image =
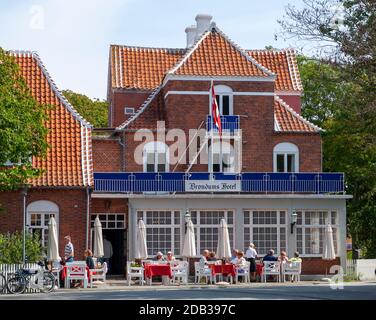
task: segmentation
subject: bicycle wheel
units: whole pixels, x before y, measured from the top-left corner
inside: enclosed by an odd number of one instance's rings
[[[4,275],[2,274],[0,274],[0,294],[5,294],[7,289],[6,286],[6,279]]]
[[[24,277],[16,276],[11,278],[10,278],[7,283],[7,288],[10,293],[15,294],[21,294],[25,292],[27,285],[26,279]]]
[[[45,272],[43,276],[43,287],[41,290],[41,291],[46,293],[50,292],[54,289],[55,285],[55,277],[53,274],[49,272]]]

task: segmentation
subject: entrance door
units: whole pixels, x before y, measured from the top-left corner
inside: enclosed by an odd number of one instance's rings
[[[108,274],[113,275],[123,275],[125,268],[125,259],[124,255],[125,249],[125,230],[107,229],[103,230],[103,236],[112,244],[113,254],[110,260],[110,268]]]
[[[96,216],[98,215],[102,225],[102,229],[103,239],[107,239],[111,243],[113,254],[110,260],[109,264],[109,268],[108,275],[125,275],[126,247],[126,238],[125,219],[125,215],[121,213],[115,214],[117,213],[97,213],[99,214],[91,214],[91,239],[93,239],[94,233],[94,221]]]

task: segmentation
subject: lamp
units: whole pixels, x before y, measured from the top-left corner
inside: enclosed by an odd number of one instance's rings
[[[293,234],[293,228],[294,226],[297,222],[297,216],[298,216],[295,209],[292,210],[291,219],[291,234]]]

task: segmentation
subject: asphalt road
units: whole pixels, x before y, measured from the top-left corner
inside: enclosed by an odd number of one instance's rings
[[[180,299],[189,300],[200,299],[211,300],[222,299],[229,300],[233,299],[240,300],[244,299],[248,300],[271,299],[306,300],[314,300],[318,299],[331,300],[341,300],[345,299],[358,300],[376,300],[376,283],[368,283],[366,284],[346,284],[343,289],[333,289],[327,285],[274,286],[252,288],[248,287],[229,287],[225,288],[213,287],[202,287],[185,289],[181,288],[161,289],[154,288],[136,289],[138,290],[113,288],[104,290],[99,289],[59,291],[48,294],[25,294],[16,296],[12,295],[4,295],[0,296],[0,300],[11,300],[15,299],[20,300],[91,300],[119,300],[134,299],[138,300],[157,299]]]

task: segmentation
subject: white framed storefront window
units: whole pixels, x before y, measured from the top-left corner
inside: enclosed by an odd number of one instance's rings
[[[169,172],[169,151],[168,147],[165,143],[158,141],[151,141],[153,142],[146,143],[143,149],[143,172]]]
[[[146,236],[148,252],[148,256],[155,256],[158,251],[161,251],[164,255],[169,251],[173,252],[175,256],[179,256],[181,251],[181,212],[178,210],[137,210],[137,223],[141,218],[144,222],[146,227]]]
[[[257,251],[260,256],[267,254],[268,250],[272,249],[277,253],[283,251],[287,251],[287,237],[286,214],[287,210],[282,210],[251,209],[247,210],[244,210],[244,248],[247,248],[252,241],[255,245]]]
[[[273,152],[273,172],[299,172],[299,152],[298,148],[295,144],[289,143],[283,142],[285,143],[280,143],[275,146]]]
[[[91,228],[95,228],[94,227],[95,218],[98,216],[102,226],[102,229],[124,229],[126,228],[125,221],[125,214],[123,213],[95,213],[90,216],[90,222]]]
[[[321,210],[297,210],[296,239],[297,249],[301,254],[303,256],[320,257],[323,255],[324,235],[326,225],[330,222],[333,230],[333,239],[336,255],[338,255],[338,216],[337,211]]]
[[[220,224],[220,221],[223,217],[226,221],[228,226],[229,233],[230,243],[231,248],[234,248],[234,224],[235,226],[234,217],[234,210],[193,210],[189,213],[191,214],[191,219],[195,227],[196,247],[197,255],[200,255],[202,251],[206,249],[212,251],[216,252],[218,243],[218,232]]]
[[[48,225],[50,217],[54,217],[56,221],[58,233],[59,233],[59,210],[58,206],[54,203],[50,201],[44,200],[41,200],[30,203],[27,207],[27,214],[26,223],[28,227],[29,232],[33,234],[39,234],[43,247],[47,247],[48,241]]]

